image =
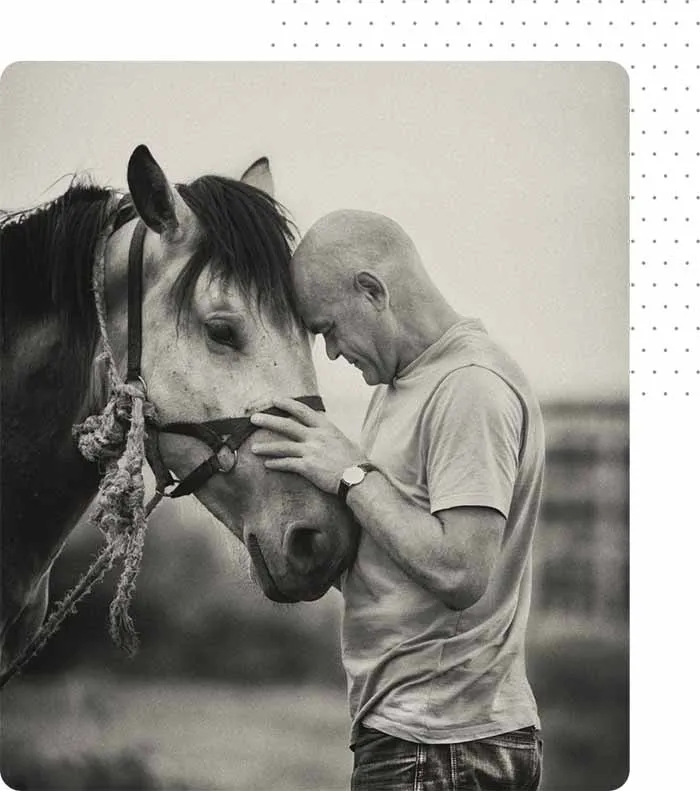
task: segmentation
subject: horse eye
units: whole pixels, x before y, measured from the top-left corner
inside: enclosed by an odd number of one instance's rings
[[[242,344],[241,338],[236,329],[229,322],[221,320],[212,320],[205,323],[206,333],[210,340],[217,344],[227,346],[236,349],[240,349]]]

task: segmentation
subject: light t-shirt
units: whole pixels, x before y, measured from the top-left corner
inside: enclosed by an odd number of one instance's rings
[[[478,739],[539,723],[536,704],[525,671],[524,642],[531,595],[532,542],[540,502],[544,462],[544,433],[539,406],[519,368],[489,337],[479,320],[461,319],[398,375],[392,384],[377,386],[367,411],[361,441],[366,454],[405,497],[431,513],[459,506],[492,507],[507,517],[503,544],[485,594],[471,608],[453,611],[402,571],[365,530],[362,534],[355,563],[343,578],[342,658],[346,673],[354,742],[359,724],[414,742],[445,743]],[[411,529],[403,523],[396,530]]]

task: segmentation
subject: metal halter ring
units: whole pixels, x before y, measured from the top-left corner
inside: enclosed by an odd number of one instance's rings
[[[220,473],[228,473],[236,467],[238,459],[238,449],[231,449],[228,445],[224,445],[216,455],[218,464],[217,471]],[[220,453],[225,450],[232,454],[232,458],[229,463],[224,463],[221,458]]]
[[[148,393],[148,388],[146,383],[143,377],[139,374],[135,376],[133,376],[126,381],[126,384],[134,385],[139,384],[143,392],[143,397],[146,401]]]
[[[146,398],[148,394],[148,388],[146,383],[143,377],[139,374],[137,377],[137,379],[140,383],[142,385],[144,396],[144,398]]]

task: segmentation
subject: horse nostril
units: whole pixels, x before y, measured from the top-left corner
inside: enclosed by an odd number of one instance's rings
[[[298,573],[307,574],[314,572],[327,561],[331,553],[331,547],[327,535],[319,529],[302,525],[293,525],[288,528],[285,538],[285,550],[288,561]]]

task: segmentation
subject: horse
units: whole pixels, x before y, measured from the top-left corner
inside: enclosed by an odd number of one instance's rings
[[[101,472],[77,451],[73,428],[106,406],[108,387],[99,313],[93,287],[96,259],[101,257],[104,272],[103,325],[120,376],[132,362],[134,340],[131,319],[134,286],[129,274],[134,248],[138,259],[138,381],[144,385],[156,416],[146,428],[161,470],[174,482],[198,478],[188,489],[249,550],[251,574],[269,599],[280,602],[310,601],[322,597],[352,560],[357,544],[357,526],[347,508],[298,476],[266,470],[259,459],[246,450],[251,426],[239,437],[240,447],[230,451],[228,432],[250,414],[268,407],[274,396],[313,397],[318,391],[309,338],[295,309],[289,267],[295,227],[273,195],[272,177],[266,157],[256,161],[239,180],[208,174],[186,184],[172,184],[146,145],[133,150],[127,168],[128,193],[76,178],[59,198],[22,212],[5,213],[0,222],[2,289],[2,599],[0,628],[3,662],[6,666],[38,631],[46,613],[50,571],[68,536],[95,497]],[[211,449],[205,444],[216,425],[226,433]]]

